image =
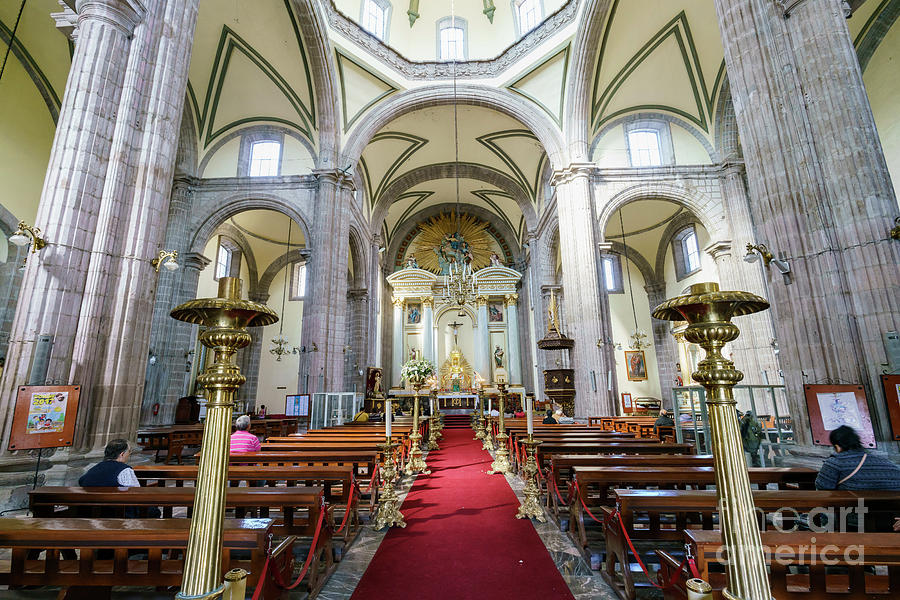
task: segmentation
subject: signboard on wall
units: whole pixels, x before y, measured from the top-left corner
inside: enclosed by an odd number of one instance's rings
[[[285,403],[285,415],[290,416],[309,416],[309,395],[287,395]]]
[[[71,446],[73,442],[80,390],[80,386],[20,386],[18,389],[8,449],[13,450],[48,448]]]
[[[863,446],[867,448],[875,448],[876,444],[871,420],[863,387],[858,385],[805,385],[804,388],[812,433],[815,445],[830,446],[829,432],[843,425],[853,428],[859,436]]]

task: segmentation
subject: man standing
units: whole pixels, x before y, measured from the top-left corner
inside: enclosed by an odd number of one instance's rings
[[[761,425],[754,417],[750,410],[745,412],[740,420],[740,428],[744,451],[750,454],[751,466],[756,467],[761,467],[761,462],[759,452],[761,441],[765,437]]]

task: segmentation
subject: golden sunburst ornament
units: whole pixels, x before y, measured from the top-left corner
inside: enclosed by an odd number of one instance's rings
[[[456,217],[446,212],[422,222],[419,226],[421,232],[409,254],[414,254],[420,268],[430,271],[438,275],[447,274],[448,262],[465,260],[466,257],[471,257],[470,266],[474,271],[490,265],[491,239],[487,231],[489,224],[469,215],[460,215],[458,223]]]

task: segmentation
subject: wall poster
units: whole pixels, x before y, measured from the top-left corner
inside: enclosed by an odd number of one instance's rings
[[[15,450],[62,447],[72,445],[80,391],[80,386],[19,386],[17,396],[8,450]]]
[[[863,387],[856,385],[805,385],[804,388],[813,439],[816,445],[830,446],[829,433],[843,424],[855,429],[864,447],[869,448],[876,447],[873,428]]]
[[[623,413],[627,413],[628,414],[633,413],[634,408],[633,407],[632,394],[627,392],[621,392],[621,400]]]

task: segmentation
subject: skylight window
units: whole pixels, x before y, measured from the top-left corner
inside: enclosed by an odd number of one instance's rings
[[[641,129],[628,132],[628,142],[631,165],[635,167],[643,167],[658,166],[662,164],[661,158],[659,133],[654,130]]]
[[[268,176],[276,176],[280,174],[280,166],[281,144],[275,141],[261,141],[255,142],[251,145],[249,174],[251,177]]]
[[[361,25],[364,29],[382,41],[386,40],[389,4],[387,2],[376,0],[363,0]]]

